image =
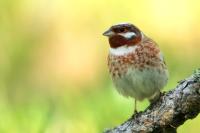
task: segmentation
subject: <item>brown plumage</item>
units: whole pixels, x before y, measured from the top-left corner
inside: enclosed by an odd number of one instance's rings
[[[118,91],[123,95],[127,97],[132,97],[138,100],[142,100],[147,97],[149,100],[154,101],[158,98],[161,89],[166,85],[168,78],[168,71],[161,52],[157,44],[151,39],[146,36],[135,26],[126,22],[125,24],[120,24],[112,26],[109,30],[104,33],[104,35],[109,37],[110,51],[108,58],[108,63],[109,71],[111,75],[113,82]]]

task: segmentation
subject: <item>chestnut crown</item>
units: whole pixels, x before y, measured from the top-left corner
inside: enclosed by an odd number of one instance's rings
[[[111,26],[108,30],[103,33],[104,36],[108,36],[109,38],[109,43],[111,48],[118,48],[118,47],[126,45],[127,46],[132,46],[138,44],[142,39],[142,34],[140,30],[135,26],[133,24],[127,23],[121,23],[123,24],[119,24]]]

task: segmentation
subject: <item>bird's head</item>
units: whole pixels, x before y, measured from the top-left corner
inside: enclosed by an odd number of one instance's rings
[[[103,35],[108,37],[109,39],[109,43],[111,48],[117,48],[121,46],[131,46],[136,45],[140,43],[142,39],[142,34],[140,30],[135,26],[133,24],[127,23],[122,23],[115,25],[111,26],[108,30],[103,33]]]

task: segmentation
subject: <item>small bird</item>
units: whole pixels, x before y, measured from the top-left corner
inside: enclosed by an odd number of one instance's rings
[[[112,78],[114,85],[119,93],[126,97],[130,97],[135,98],[135,107],[134,112],[137,113],[136,104],[137,100],[141,101],[147,98],[151,103],[156,101],[160,96],[160,90],[167,84],[168,78],[168,71],[162,54],[157,44],[151,39],[145,35],[142,31],[131,23],[122,23],[111,26],[107,31],[102,34],[108,37],[110,46],[108,58],[108,62],[109,72]]]

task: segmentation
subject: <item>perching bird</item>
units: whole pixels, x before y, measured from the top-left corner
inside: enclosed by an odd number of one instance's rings
[[[168,71],[162,54],[159,48],[155,42],[147,36],[138,28],[132,24],[128,23],[123,23],[111,26],[107,31],[102,34],[109,38],[110,50],[109,49],[108,63],[109,71],[112,78],[114,84],[118,92],[124,96],[129,97],[135,98],[135,112],[137,112],[136,107],[136,100],[141,101],[146,98],[151,102],[156,101],[160,96],[160,91],[166,84],[168,80]]]

